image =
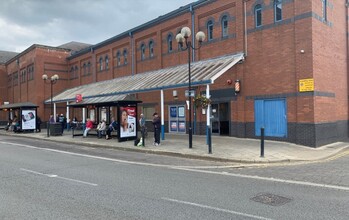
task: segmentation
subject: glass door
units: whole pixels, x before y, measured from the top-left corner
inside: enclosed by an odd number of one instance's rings
[[[217,104],[212,104],[211,107],[211,120],[212,130],[212,134],[216,134],[218,135],[220,134],[220,130],[219,115],[219,105]]]

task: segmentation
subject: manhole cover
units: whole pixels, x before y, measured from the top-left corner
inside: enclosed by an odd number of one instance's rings
[[[292,199],[276,195],[274,195],[269,193],[265,193],[256,196],[251,199],[252,200],[256,202],[257,202],[269,205],[276,206],[280,206],[285,204],[291,201]]]

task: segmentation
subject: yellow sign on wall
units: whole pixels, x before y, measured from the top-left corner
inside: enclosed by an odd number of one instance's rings
[[[314,79],[312,78],[308,78],[310,79],[303,79],[299,80],[299,92],[305,92],[314,91]]]

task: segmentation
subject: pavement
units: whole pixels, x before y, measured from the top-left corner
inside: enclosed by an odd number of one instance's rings
[[[23,137],[70,144],[77,144],[86,146],[106,148],[113,148],[128,151],[133,151],[156,154],[198,159],[226,162],[247,163],[269,163],[292,162],[301,162],[322,161],[338,157],[349,154],[349,142],[338,142],[316,148],[314,148],[283,142],[265,140],[264,147],[264,157],[261,157],[261,144],[260,140],[254,139],[239,138],[222,136],[212,136],[212,153],[208,154],[208,146],[206,143],[206,136],[197,135],[193,135],[193,146],[189,150],[189,139],[187,134],[165,134],[165,139],[161,141],[161,146],[153,146],[153,133],[149,132],[148,137],[145,142],[145,147],[140,147],[134,146],[134,141],[119,142],[116,138],[108,140],[104,139],[98,139],[96,136],[90,135],[86,138],[79,136],[72,137],[72,132],[64,131],[63,136],[53,136],[47,137],[47,130],[43,129],[38,133],[21,133],[17,134],[0,129],[0,135],[5,135]]]

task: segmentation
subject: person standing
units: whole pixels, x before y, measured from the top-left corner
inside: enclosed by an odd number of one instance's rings
[[[152,122],[154,126],[154,140],[155,138],[154,144],[155,146],[159,146],[160,144],[160,137],[161,121],[159,115],[156,113],[154,113],[153,116],[153,120]]]
[[[41,124],[42,122],[40,117],[38,116],[37,115],[36,126],[36,132],[41,132]]]
[[[146,129],[145,122],[145,118],[143,113],[140,114],[139,124],[141,132],[141,137],[140,141],[141,146],[145,146],[145,140],[144,140],[146,136]]]
[[[55,120],[53,115],[50,115],[49,123],[51,124],[55,123]]]

